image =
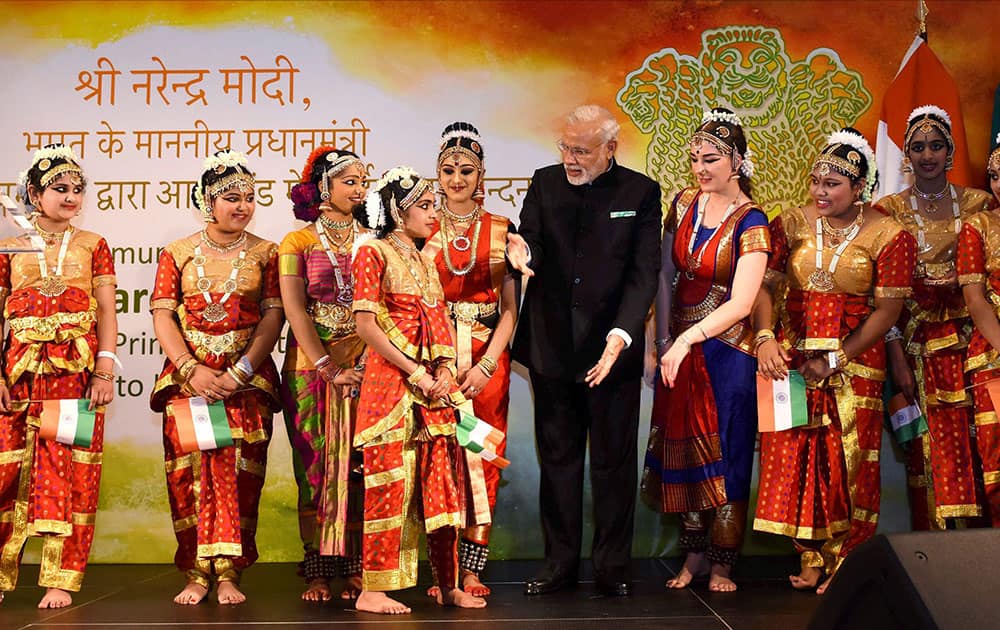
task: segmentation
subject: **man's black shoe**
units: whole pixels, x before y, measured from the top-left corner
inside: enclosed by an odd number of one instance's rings
[[[632,595],[632,586],[630,582],[605,580],[595,580],[596,590],[601,594],[607,597],[628,597]]]
[[[525,583],[524,594],[529,596],[540,595],[550,593],[575,585],[577,582],[577,575],[576,571],[555,565],[550,565],[546,567],[534,577]]]

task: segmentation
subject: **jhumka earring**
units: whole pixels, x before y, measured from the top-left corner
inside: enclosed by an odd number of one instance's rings
[[[901,168],[901,172],[907,174],[913,172],[912,164],[908,157],[904,157],[902,161]]]

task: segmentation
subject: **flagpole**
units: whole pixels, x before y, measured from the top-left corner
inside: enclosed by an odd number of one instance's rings
[[[929,10],[925,0],[918,0],[917,17],[919,25],[919,36],[926,42],[928,41],[928,37],[926,20]]]

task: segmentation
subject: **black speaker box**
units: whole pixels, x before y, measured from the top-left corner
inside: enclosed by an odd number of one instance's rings
[[[810,630],[845,629],[907,629],[976,630],[1000,627],[1000,529],[967,529],[942,532],[921,532],[879,535],[859,546],[845,559],[822,599],[809,624]]]

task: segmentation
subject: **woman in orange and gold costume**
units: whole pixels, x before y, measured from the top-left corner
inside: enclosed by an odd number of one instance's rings
[[[298,489],[299,531],[306,554],[301,568],[308,587],[301,597],[308,601],[325,601],[331,599],[330,581],[339,575],[348,581],[343,598],[357,597],[361,586],[361,563],[360,532],[364,491],[360,471],[360,452],[352,450],[353,426],[358,390],[362,379],[364,342],[358,337],[352,311],[353,283],[351,272],[352,249],[356,236],[364,231],[352,216],[353,207],[363,202],[365,191],[365,166],[355,153],[322,146],[310,154],[302,173],[302,182],[293,187],[294,215],[312,225],[288,234],[279,247],[280,282],[283,307],[291,328],[283,370],[282,389],[285,422],[292,448],[294,473]]]
[[[32,213],[35,234],[0,241],[2,250],[22,249],[24,253],[0,253],[0,300],[9,330],[3,354],[3,374],[0,378],[0,595],[15,588],[24,544],[29,536],[43,538],[38,584],[46,589],[38,608],[60,608],[72,604],[71,592],[80,591],[93,539],[103,455],[104,407],[112,400],[117,328],[115,304],[115,272],[110,247],[99,234],[74,228],[70,222],[81,211],[86,184],[79,160],[70,148],[54,144],[37,151],[20,182],[22,200]],[[39,433],[43,401],[89,398],[89,409],[96,412],[89,447],[41,437]]]
[[[969,373],[973,384],[974,412],[977,448],[983,471],[986,513],[993,527],[1000,527],[1000,424],[995,406],[985,383],[1000,377],[1000,266],[1000,212],[997,208],[1000,203],[1000,146],[996,146],[990,155],[987,164],[988,181],[995,200],[990,209],[970,216],[964,221],[958,241],[957,274],[970,315],[975,325],[969,344],[965,369]],[[995,141],[1000,145],[1000,134]]]
[[[213,577],[217,583],[219,604],[238,604],[246,599],[238,587],[241,573],[258,558],[255,539],[259,502],[265,474],[267,448],[271,437],[273,412],[279,411],[277,371],[270,356],[283,322],[278,275],[277,246],[245,231],[254,214],[254,177],[243,154],[224,150],[205,160],[204,170],[192,190],[192,200],[206,222],[205,229],[167,245],[160,257],[151,304],[155,334],[167,357],[151,398],[151,409],[163,413],[163,440],[168,492],[177,546],[174,562],[187,578],[187,586],[173,599],[178,604],[196,604],[206,597]],[[210,449],[189,451],[182,445],[175,405],[195,395],[210,403],[223,401],[233,444]]]
[[[954,259],[962,220],[986,208],[990,195],[984,191],[957,186],[947,180],[955,149],[948,112],[930,104],[913,110],[908,119],[905,140],[904,170],[914,174],[913,186],[899,193],[890,195],[876,202],[917,238],[918,254],[913,297],[907,300],[901,321],[887,335],[886,342],[892,380],[897,389],[924,411],[931,434],[913,439],[908,445],[908,485],[914,530],[945,529],[949,520],[982,516],[982,482],[977,459],[973,423],[972,395],[966,389],[963,364],[972,329],[964,299],[959,291]]]
[[[824,574],[832,576],[846,555],[876,532],[880,495],[879,458],[882,430],[882,394],[886,365],[883,337],[897,320],[911,289],[916,253],[916,241],[898,222],[868,205],[878,177],[873,152],[861,134],[849,128],[831,135],[814,163],[810,176],[811,205],[785,211],[771,223],[773,254],[752,319],[758,331],[758,373],[775,380],[785,379],[789,367],[798,371],[806,381],[808,426],[762,434],[758,501],[754,529],[790,537],[801,556],[801,573],[789,578],[794,588],[826,590]],[[774,330],[774,302],[778,302],[778,330]],[[779,282],[788,286],[783,300],[778,292]]]
[[[446,302],[434,263],[418,251],[414,241],[428,238],[436,226],[432,185],[407,166],[388,170],[369,191],[365,206],[355,209],[356,217],[377,236],[357,245],[354,260],[354,310],[359,334],[368,346],[366,368],[358,408],[354,446],[363,449],[365,484],[363,544],[363,590],[356,603],[357,610],[387,614],[407,614],[411,609],[385,593],[416,585],[419,534],[427,531],[428,553],[439,589],[438,603],[463,607],[484,607],[487,601],[458,589],[457,530],[466,525],[463,453],[456,439],[456,413],[449,405],[464,401],[455,383],[455,351]]]
[[[488,213],[482,207],[484,167],[484,152],[478,130],[469,123],[455,122],[444,129],[437,165],[439,185],[444,193],[438,228],[423,247],[422,253],[435,262],[456,332],[457,378],[462,393],[472,401],[475,415],[506,435],[510,380],[509,342],[516,322],[515,287],[513,278],[508,274],[505,253],[506,237],[513,224],[505,217]],[[479,596],[489,595],[490,591],[479,579],[488,557],[490,524],[464,528],[459,543],[460,583],[466,592]],[[493,514],[500,480],[500,468],[483,463],[477,454],[466,452],[468,477],[484,479],[486,505],[476,505],[476,510]],[[474,504],[483,493],[470,488]],[[505,439],[496,450],[503,457],[506,445]]]

